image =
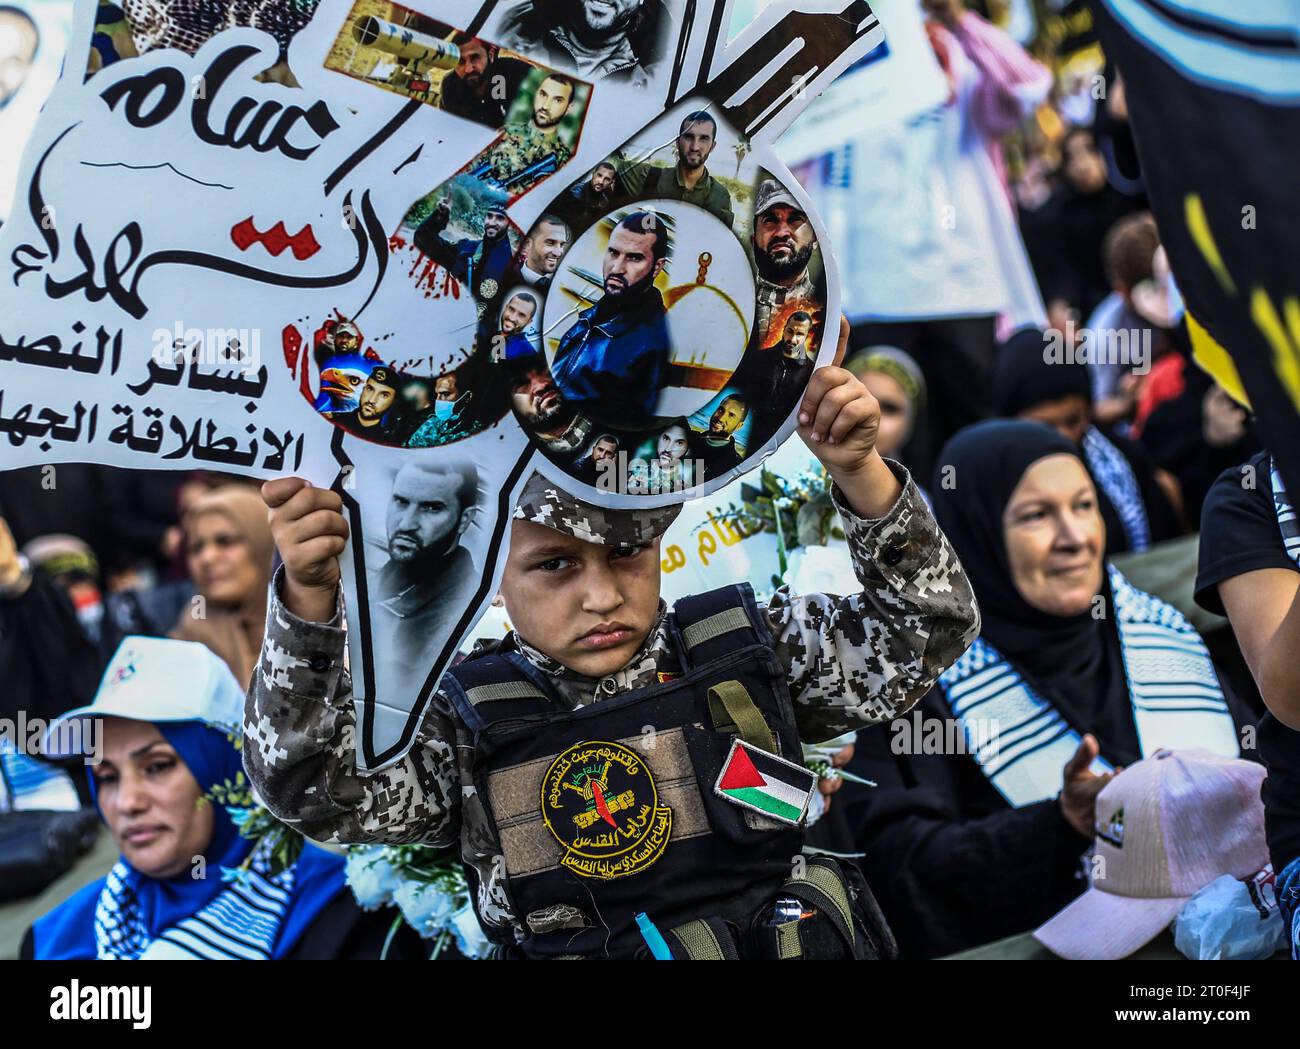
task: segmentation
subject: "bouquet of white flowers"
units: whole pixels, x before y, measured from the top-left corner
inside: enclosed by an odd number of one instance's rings
[[[453,937],[461,954],[470,959],[485,958],[492,947],[482,932],[470,902],[468,885],[461,868],[449,851],[426,846],[407,845],[401,846],[355,846],[348,849],[345,878],[361,908],[368,910],[392,904],[399,910],[380,956],[386,956],[393,936],[405,920],[424,938],[436,940],[431,957],[436,959]],[[213,786],[203,801],[224,807],[242,837],[254,841],[255,847],[240,866],[221,870],[223,880],[229,882],[245,879],[256,862],[263,876],[272,877],[296,863],[306,842],[301,833],[278,820],[264,806],[241,771],[232,779]],[[233,733],[228,737],[238,750],[243,740]]]
[[[824,468],[816,461],[793,477],[783,477],[765,466],[759,471],[759,485],[741,483],[741,505],[732,507],[719,518],[743,528],[747,533],[758,530],[774,533],[777,540],[780,575],[770,582],[773,587],[779,586],[791,563],[791,553],[797,549],[824,546],[832,541],[845,539],[830,494],[830,479]]]
[[[423,938],[435,940],[431,958],[437,958],[453,937],[461,954],[470,959],[486,958],[491,952],[491,944],[483,934],[470,901],[470,889],[460,866],[447,850],[417,845],[355,846],[348,849],[346,868],[347,881],[359,905],[368,910],[393,903],[402,912],[390,931],[389,941],[404,919]]]

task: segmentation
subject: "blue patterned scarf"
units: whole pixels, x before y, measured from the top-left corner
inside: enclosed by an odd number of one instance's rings
[[[21,753],[7,739],[0,739],[0,812],[26,810],[78,811],[81,807],[81,802],[74,784],[69,774],[59,767]]]
[[[1129,550],[1136,552],[1146,550],[1151,546],[1150,528],[1145,506],[1137,480],[1128,461],[1120,450],[1095,427],[1090,427],[1083,437],[1082,450],[1090,471],[1114,507],[1127,537]]]

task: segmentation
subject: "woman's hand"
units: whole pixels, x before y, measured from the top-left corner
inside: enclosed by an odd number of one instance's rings
[[[818,781],[818,791],[822,794],[825,809],[829,809],[832,800],[831,796],[843,786],[844,780],[840,777],[821,777]],[[855,745],[851,743],[843,748],[832,756],[830,763],[833,768],[840,769],[847,765],[854,755]]]
[[[1075,753],[1064,768],[1062,790],[1058,800],[1064,818],[1082,836],[1091,839],[1095,834],[1095,804],[1097,796],[1112,779],[1122,771],[1122,767],[1100,775],[1090,772],[1090,766],[1099,753],[1099,746],[1095,736],[1088,734],[1083,737]]]

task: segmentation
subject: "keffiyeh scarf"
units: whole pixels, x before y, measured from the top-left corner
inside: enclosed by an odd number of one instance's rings
[[[271,958],[293,893],[295,868],[291,867],[272,877],[269,872],[270,851],[264,844],[253,851],[248,869],[233,876],[227,888],[203,908],[151,937],[134,887],[142,876],[120,860],[109,873],[95,909],[94,926],[97,957],[102,960],[266,960]]]
[[[1236,731],[1207,650],[1194,629],[1174,607],[1134,587],[1111,565],[1109,575],[1134,720],[1144,756],[1162,748],[1198,747],[1231,757],[1240,755]],[[1081,734],[1044,698],[1035,692],[1010,662],[981,637],[940,679],[945,699],[962,727],[968,749],[986,776],[1013,808],[1018,808],[1057,796],[1060,789],[1061,771],[1081,743]],[[1110,764],[1099,756],[1092,769],[1097,772],[1109,770]]]

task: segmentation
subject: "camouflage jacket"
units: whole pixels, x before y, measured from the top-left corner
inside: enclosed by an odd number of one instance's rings
[[[501,140],[491,149],[490,160],[492,175],[498,180],[504,183],[537,162],[554,154],[557,168],[565,166],[573,152],[555,133],[540,130],[530,121],[506,124]],[[516,187],[516,192],[521,192],[525,186]],[[528,185],[538,180],[533,178]]]
[[[330,623],[308,623],[291,614],[279,599],[280,573],[272,583],[264,647],[247,696],[243,753],[248,774],[272,813],[319,841],[451,844],[459,838],[462,858],[479,873],[479,914],[497,929],[520,929],[498,881],[502,870],[487,813],[471,784],[472,740],[441,689],[435,695],[410,751],[399,761],[369,776],[356,770],[354,748],[356,724],[350,680],[343,666],[345,639],[341,610]],[[801,738],[816,743],[892,717],[909,709],[976,638],[980,619],[970,585],[954,551],[903,468],[894,466],[905,490],[888,514],[875,520],[857,517],[834,492],[861,592],[843,597],[814,593],[795,596],[782,586],[764,608],[778,661],[785,667]],[[559,693],[575,708],[657,682],[657,673],[680,671],[666,625],[667,608],[661,604],[659,619],[638,654],[618,672],[600,680],[581,677],[513,635],[505,639],[554,678]]]
[[[770,341],[772,336],[781,334],[770,330],[774,315],[779,314],[787,302],[806,304],[816,309],[821,301],[818,286],[806,268],[799,280],[788,288],[760,277],[756,277],[756,309],[754,330],[760,333],[764,341]]]

